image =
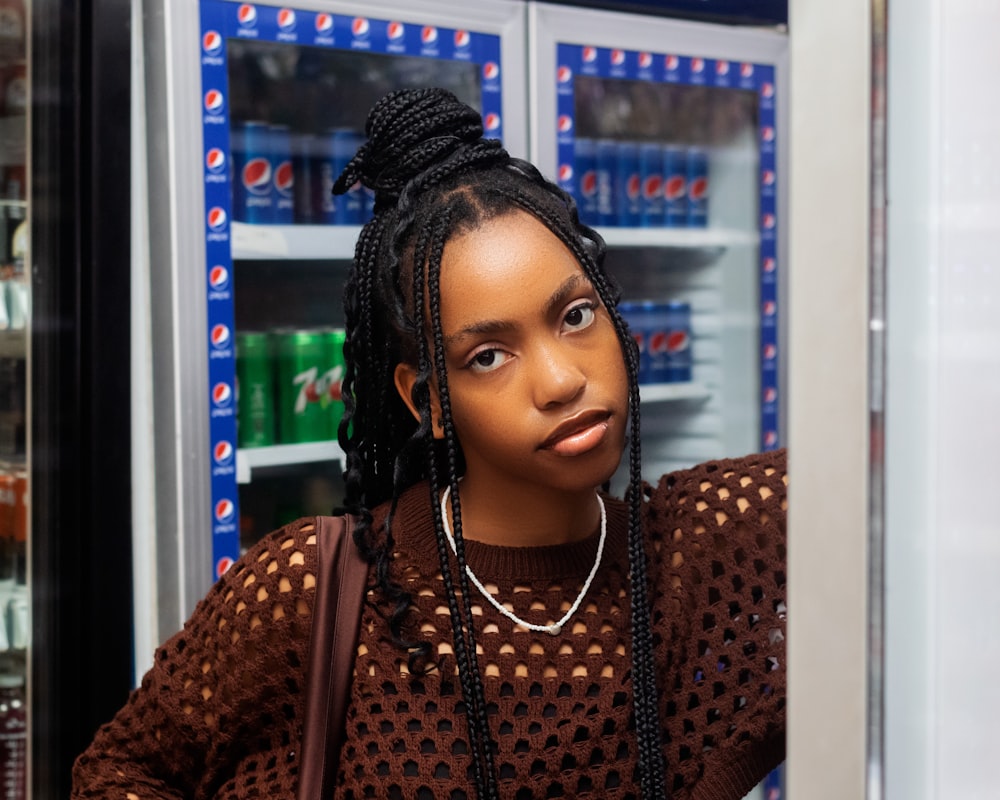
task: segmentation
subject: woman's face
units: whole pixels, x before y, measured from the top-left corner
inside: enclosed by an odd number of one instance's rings
[[[447,242],[441,264],[441,317],[453,419],[466,461],[465,485],[494,486],[500,497],[529,485],[533,491],[546,487],[565,492],[591,491],[614,474],[622,454],[627,422],[627,377],[621,347],[608,313],[577,261],[559,239],[533,216],[518,210]]]

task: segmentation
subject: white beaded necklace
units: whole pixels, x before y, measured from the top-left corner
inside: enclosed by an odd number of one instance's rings
[[[532,631],[549,633],[554,636],[559,634],[564,626],[580,606],[600,566],[607,533],[607,518],[604,502],[598,493],[597,498],[600,507],[601,521],[601,530],[595,562],[577,598],[565,615],[557,622],[546,625],[538,625],[525,621],[503,606],[481,583],[467,564],[466,573],[473,584],[477,587],[484,597],[489,602],[502,614],[514,622]],[[456,544],[448,522],[447,505],[450,494],[450,486],[444,490],[441,501],[441,514],[444,531],[453,551],[457,554]]]

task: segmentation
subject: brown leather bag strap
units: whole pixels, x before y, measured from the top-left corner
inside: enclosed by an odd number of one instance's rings
[[[347,707],[356,654],[357,640],[367,577],[367,565],[358,552],[352,537],[354,521],[350,515],[335,517],[316,517],[317,583],[306,683],[305,712],[299,771],[298,800],[328,800],[332,797],[340,751],[344,738]]]

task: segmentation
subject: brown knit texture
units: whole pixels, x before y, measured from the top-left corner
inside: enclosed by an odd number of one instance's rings
[[[649,491],[644,513],[649,541],[651,588],[668,785],[674,798],[738,800],[784,756],[785,511],[787,504],[784,452],[710,463],[666,476]],[[294,798],[316,560],[312,525],[304,519],[272,534],[250,551],[207,595],[183,630],[158,650],[155,665],[112,722],[102,728],[75,766],[73,798]],[[637,752],[632,725],[625,505],[608,500],[608,536],[601,568],[580,608],[559,636],[528,632],[501,615],[477,593],[472,601],[501,798],[637,798]],[[395,518],[397,576],[417,601],[410,621],[438,654],[437,667],[421,677],[408,674],[405,655],[391,644],[373,594],[364,610],[336,798],[473,798],[464,713],[425,484],[404,494]],[[527,548],[498,547],[467,540],[467,560],[481,581],[516,615],[545,625],[561,617],[576,597],[595,559],[597,535],[573,544]]]

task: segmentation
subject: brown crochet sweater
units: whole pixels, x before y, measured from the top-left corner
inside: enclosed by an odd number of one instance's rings
[[[663,477],[645,507],[668,783],[673,798],[737,800],[783,759],[784,750],[785,458],[782,452],[708,463]],[[155,665],[112,722],[102,728],[75,766],[73,798],[294,798],[313,590],[315,551],[312,524],[304,519],[267,536],[215,585],[182,630],[157,651]],[[625,505],[613,500],[608,505],[608,538],[600,570],[583,604],[559,636],[526,632],[476,596],[479,653],[502,798],[630,798],[638,795],[637,755],[631,719]],[[341,798],[471,798],[462,704],[427,495],[425,484],[406,492],[395,519],[397,577],[416,597],[420,632],[439,654],[440,669],[418,678],[408,675],[403,654],[389,641],[372,595],[364,613],[336,797]],[[575,597],[596,555],[597,535],[575,544],[526,548],[500,547],[467,541],[467,558],[476,575],[523,618],[544,624],[559,618]]]

